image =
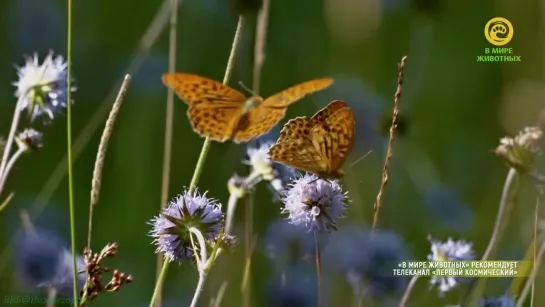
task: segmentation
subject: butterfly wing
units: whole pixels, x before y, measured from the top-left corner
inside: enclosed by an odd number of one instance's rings
[[[301,83],[284,90],[265,99],[263,105],[264,107],[275,108],[284,108],[297,101],[305,97],[305,96],[324,89],[328,87],[333,83],[333,79],[329,78],[320,78]]]
[[[242,112],[239,107],[212,107],[206,104],[199,104],[188,108],[187,115],[194,131],[201,136],[206,137],[218,142],[224,142],[232,138],[233,132],[241,118]]]
[[[349,107],[347,103],[341,100],[335,100],[330,102],[327,106],[318,111],[310,120],[311,124],[312,127],[317,124],[319,123],[323,125],[325,125],[328,118],[329,118],[337,111],[341,109]]]
[[[316,173],[320,173],[327,168],[326,162],[321,154],[313,145],[309,137],[310,127],[310,120],[304,117],[298,117],[289,121],[283,128],[280,136],[276,143],[269,150],[269,155],[271,160],[297,169]]]
[[[332,114],[324,120],[326,122],[317,122],[312,128],[310,134],[310,138],[314,147],[324,158],[327,162],[327,166],[324,173],[338,177],[344,175],[340,169],[346,160],[352,148],[355,131],[355,119],[352,110],[343,101],[332,101],[323,111]]]
[[[285,108],[275,109],[265,109],[260,107],[249,110],[244,116],[242,116],[236,127],[233,139],[235,143],[240,143],[245,142],[262,135],[270,131],[285,115],[286,110]]]
[[[189,120],[194,131],[200,135],[219,142],[223,142],[231,138],[234,130],[240,119],[246,98],[243,94],[217,81],[204,77],[196,75],[184,73],[175,73],[171,74],[164,74],[162,80],[166,86],[175,90],[177,94],[189,107],[187,113]]]
[[[228,106],[242,106],[246,100],[246,97],[241,93],[217,81],[204,77],[192,74],[184,73],[167,73],[162,76],[163,83],[168,87],[174,90],[181,99],[189,105],[192,106],[200,104],[210,104]]]

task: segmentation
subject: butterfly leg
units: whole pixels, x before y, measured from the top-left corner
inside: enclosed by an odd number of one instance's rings
[[[329,183],[329,184],[333,184],[332,183],[329,179],[319,177],[317,178],[313,180],[312,180],[306,184],[306,185],[314,183],[321,179],[322,180],[323,180]]]

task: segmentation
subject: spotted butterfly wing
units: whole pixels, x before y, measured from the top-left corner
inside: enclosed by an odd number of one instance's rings
[[[333,79],[329,78],[320,78],[298,84],[290,87],[282,91],[267,98],[258,106],[249,111],[241,120],[238,124],[234,136],[234,141],[238,143],[247,141],[255,137],[269,132],[285,115],[288,106],[302,99],[306,96],[318,91],[325,89],[333,84]]]
[[[355,122],[353,112],[344,101],[336,100],[315,114],[312,118],[300,117],[291,120],[284,126],[276,143],[270,148],[269,153],[271,160],[302,170],[315,173],[323,177],[339,178],[344,175],[341,169],[352,147],[355,128]]]
[[[219,142],[223,142],[229,139],[240,118],[244,104],[247,98],[241,93],[217,81],[204,77],[192,74],[184,73],[175,73],[171,74],[164,74],[162,80],[167,87],[172,88],[183,101],[190,106],[187,111],[188,118],[194,131],[200,135]]]

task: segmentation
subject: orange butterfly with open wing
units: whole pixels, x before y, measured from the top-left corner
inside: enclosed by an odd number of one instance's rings
[[[189,105],[187,115],[194,131],[200,135],[219,142],[224,142],[231,139],[236,143],[243,143],[266,133],[272,129],[285,115],[288,106],[309,94],[322,90],[330,86],[334,80],[330,78],[321,78],[298,84],[265,99],[259,96],[247,97],[243,94],[217,81],[197,75],[185,73],[166,73],[162,78],[164,84],[175,91],[179,97]]]

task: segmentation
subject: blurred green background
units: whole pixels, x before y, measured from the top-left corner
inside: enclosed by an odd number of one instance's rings
[[[478,257],[482,254],[490,237],[507,168],[492,152],[503,135],[514,135],[525,126],[535,125],[545,105],[545,4],[539,0],[511,1],[483,1],[479,4],[469,1],[399,0],[273,0],[271,5],[260,94],[266,97],[296,83],[323,76],[335,77],[336,84],[291,106],[283,123],[294,116],[311,115],[333,99],[345,99],[353,108],[357,118],[357,145],[346,164],[345,186],[352,198],[349,215],[340,225],[370,226],[387,140],[387,128],[383,124],[390,116],[397,79],[397,64],[403,55],[408,55],[401,107],[406,130],[397,136],[390,177],[380,217],[379,227],[397,232],[414,258],[424,260],[429,251],[428,234],[443,241],[450,237],[472,241]],[[99,1],[73,1],[73,70],[77,85],[73,110],[75,190],[78,251],[85,247],[93,165],[104,122],[124,74],[131,73],[133,78],[111,139],[105,163],[100,201],[94,215],[93,248],[98,250],[108,242],[119,241],[120,251],[107,265],[132,274],[135,281],[116,294],[102,295],[93,303],[99,306],[147,306],[152,294],[156,271],[156,258],[146,222],[159,212],[161,181],[167,91],[159,77],[168,70],[168,2]],[[27,208],[35,216],[46,206],[34,223],[55,230],[69,241],[67,177],[63,160],[66,150],[66,116],[59,116],[50,127],[44,128],[45,148],[20,160],[9,179],[5,192],[16,192],[12,203],[0,214],[1,248],[0,294],[7,295],[23,293],[11,269],[11,236],[20,224],[19,211]],[[6,137],[16,101],[10,83],[18,79],[13,65],[24,65],[23,55],[38,52],[41,61],[49,49],[66,56],[66,2],[50,0],[7,0],[0,2],[0,85],[0,129]],[[236,14],[228,0],[179,0],[176,54],[176,69],[222,80],[237,20]],[[279,219],[280,204],[271,202],[271,195],[262,183],[254,196],[254,222],[257,239],[251,281],[252,306],[266,306],[268,280],[275,270],[263,251],[263,238],[270,223]],[[190,182],[203,140],[191,130],[185,115],[186,105],[176,98],[169,198],[176,196]],[[235,229],[240,243],[235,253],[221,257],[209,277],[200,306],[206,306],[224,281],[229,281],[223,306],[242,306],[240,291],[244,262],[244,200],[238,207]],[[234,172],[244,175],[245,146],[213,143],[198,187],[227,206],[227,181]],[[531,239],[536,192],[530,182],[524,182],[496,259],[517,259],[522,257]],[[516,30],[510,45],[523,63],[476,63],[489,45],[482,32],[488,19],[500,16],[509,19]],[[188,306],[197,281],[197,272],[190,264],[170,267],[163,297],[166,306]],[[251,87],[256,13],[247,15],[242,40],[230,85],[239,90],[238,80]],[[443,306],[454,302],[465,292],[458,290],[440,300],[422,279],[411,299],[411,306]],[[351,302],[350,287],[342,278],[328,280],[328,294],[333,306],[346,306]],[[508,283],[493,279],[488,281],[486,295],[499,296]],[[366,302],[365,306],[397,306],[394,301]],[[350,164],[370,150],[374,153],[351,168]],[[535,306],[545,306],[545,296],[539,292]]]

